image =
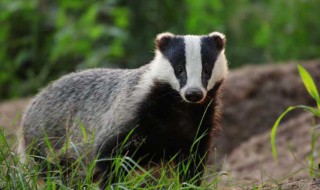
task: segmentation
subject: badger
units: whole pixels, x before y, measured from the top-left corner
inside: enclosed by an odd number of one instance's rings
[[[155,42],[156,46],[155,57],[150,63],[135,69],[108,69],[104,68],[90,69],[69,74],[53,82],[39,93],[32,101],[23,114],[21,127],[22,135],[18,151],[24,157],[26,152],[35,155],[35,158],[46,157],[50,153],[44,139],[49,139],[52,148],[56,153],[65,148],[66,142],[71,142],[77,146],[77,153],[84,154],[88,161],[98,158],[96,165],[96,172],[100,179],[101,186],[111,179],[112,171],[112,161],[105,159],[119,154],[131,157],[142,165],[173,160],[178,164],[190,162],[188,173],[181,176],[181,180],[186,181],[196,176],[198,185],[201,181],[201,178],[216,132],[219,131],[222,84],[228,72],[228,68],[225,53],[226,38],[222,33],[214,32],[207,35],[176,35],[167,32],[157,35]],[[68,150],[69,155],[61,154],[66,159],[72,159],[72,150]],[[33,151],[29,150],[32,144]],[[197,146],[193,146],[196,141]],[[67,149],[72,149],[70,145]]]

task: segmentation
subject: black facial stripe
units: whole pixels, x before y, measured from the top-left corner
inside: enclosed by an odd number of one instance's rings
[[[202,70],[202,84],[204,88],[207,88],[208,82],[211,77],[212,72],[214,67],[215,62],[221,50],[217,49],[215,43],[216,43],[211,37],[207,36],[201,38],[201,50]]]
[[[173,37],[170,41],[167,47],[162,53],[169,61],[171,64],[174,70],[175,75],[178,80],[180,84],[180,88],[181,88],[186,85],[187,81],[186,62],[185,47],[184,38],[182,37]],[[180,73],[178,72],[183,71]]]

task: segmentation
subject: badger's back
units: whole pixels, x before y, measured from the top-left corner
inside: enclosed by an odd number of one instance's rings
[[[63,142],[64,137],[71,134],[75,141],[78,137],[75,131],[82,131],[74,128],[80,125],[86,128],[87,132],[93,132],[102,127],[111,127],[110,123],[112,119],[106,120],[107,115],[116,115],[112,112],[116,110],[121,112],[114,102],[121,101],[126,98],[130,97],[130,93],[135,89],[144,68],[131,70],[113,69],[93,69],[74,73],[67,75],[52,83],[36,96],[26,110],[22,122],[22,128],[26,144],[36,143],[43,143],[43,138],[47,137],[59,148]]]

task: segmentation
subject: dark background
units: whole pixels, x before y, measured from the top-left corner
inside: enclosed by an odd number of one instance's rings
[[[110,67],[133,68],[147,63],[153,58],[154,38],[159,33],[169,31],[178,34],[207,34],[213,31],[219,31],[225,33],[227,37],[227,55],[231,68],[235,68],[245,64],[256,64],[276,62],[291,60],[303,60],[320,58],[320,0],[235,0],[175,0],[119,0],[99,0],[0,0],[0,100],[9,99],[32,95],[49,82],[64,74],[77,70],[95,67]]]

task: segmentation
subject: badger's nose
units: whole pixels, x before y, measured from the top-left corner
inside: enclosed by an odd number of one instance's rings
[[[197,88],[188,88],[185,93],[185,97],[188,101],[192,102],[196,102],[200,101],[203,97],[203,94],[201,90]]]

